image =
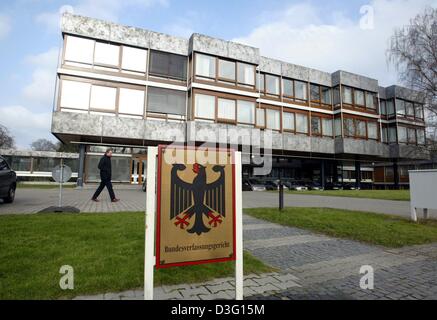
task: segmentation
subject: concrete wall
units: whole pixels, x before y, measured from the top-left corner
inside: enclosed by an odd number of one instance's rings
[[[395,85],[385,88],[385,91],[387,99],[392,98],[398,98],[424,103],[425,96],[421,93],[417,91]]]
[[[101,20],[72,14],[68,13],[64,13],[61,20],[61,29],[63,33],[78,35],[108,41],[125,44],[172,53],[184,55],[188,55],[188,40],[181,38],[142,29],[133,27],[116,24]]]
[[[389,146],[390,150],[390,157],[393,158],[403,159],[428,160],[431,158],[429,150],[422,146],[407,145],[397,144],[393,144]]]
[[[236,43],[215,38],[203,35],[194,32],[189,41],[189,53],[195,52],[199,52],[218,56],[225,57],[250,63],[258,65],[260,61],[259,49],[252,47]]]
[[[360,75],[344,71],[339,70],[332,74],[332,85],[335,86],[341,83],[341,84],[373,92],[378,92],[379,88],[378,81],[375,79],[370,78]]]
[[[365,140],[346,138],[335,138],[335,153],[342,154],[349,154],[369,156],[373,156],[385,158],[388,158],[390,154],[388,146],[382,143],[376,141],[370,140]]]

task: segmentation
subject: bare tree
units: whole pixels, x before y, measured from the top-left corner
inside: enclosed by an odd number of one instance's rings
[[[39,151],[57,151],[57,146],[52,142],[46,139],[39,139],[31,143],[31,146],[32,150]]]
[[[425,97],[426,108],[432,119],[437,113],[437,10],[428,6],[423,13],[418,15],[411,19],[409,25],[396,29],[390,39],[387,53],[388,61],[394,64],[399,74],[399,80],[407,86],[423,93]]]
[[[6,149],[7,148],[15,148],[15,141],[13,136],[12,136],[7,128],[1,124],[0,125],[0,148]]]

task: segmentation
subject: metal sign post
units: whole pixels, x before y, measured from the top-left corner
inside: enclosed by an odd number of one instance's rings
[[[236,228],[235,232],[236,240],[236,250],[235,273],[235,296],[236,300],[243,300],[243,234],[242,211],[242,173],[241,152],[235,152],[235,187],[236,191],[235,194],[236,200],[235,198],[236,213],[235,211],[236,219]]]
[[[61,157],[60,161],[60,165],[56,166],[52,171],[52,176],[53,180],[59,183],[59,189],[58,206],[52,206],[44,209],[38,212],[44,212],[49,213],[53,212],[57,213],[62,212],[78,213],[80,210],[74,207],[69,206],[63,207],[62,204],[63,200],[62,196],[63,190],[63,183],[69,181],[72,175],[72,172],[69,166],[64,165],[63,159]]]
[[[144,300],[153,300],[154,275],[155,257],[154,249],[155,247],[155,225],[156,203],[156,166],[158,151],[158,147],[148,147],[147,156],[147,178],[145,224],[145,250],[144,273]]]
[[[59,188],[59,203],[58,205],[61,209],[62,205],[62,187],[64,176],[64,169],[63,160],[61,157],[60,164],[60,171]]]

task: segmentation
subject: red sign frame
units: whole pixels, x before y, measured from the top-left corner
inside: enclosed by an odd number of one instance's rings
[[[232,206],[233,210],[232,225],[233,234],[232,241],[233,252],[231,257],[200,260],[174,263],[162,264],[160,259],[161,231],[161,170],[163,149],[167,148],[191,150],[200,150],[205,148],[192,147],[188,146],[178,146],[158,145],[158,158],[157,181],[157,208],[156,235],[155,252],[156,258],[155,265],[156,269],[193,265],[231,261],[236,261],[236,210],[235,199],[236,195],[235,174],[235,150],[231,148],[227,149],[223,148],[213,148],[216,151],[222,151],[230,152],[231,156],[232,168]]]

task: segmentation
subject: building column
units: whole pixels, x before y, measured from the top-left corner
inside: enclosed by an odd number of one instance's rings
[[[325,160],[322,159],[321,161],[320,176],[320,180],[321,188],[324,189],[325,189],[325,183],[326,179],[325,174]]]
[[[355,161],[355,187],[356,189],[360,189],[361,187],[361,163],[359,161]]]
[[[86,146],[82,144],[80,144],[79,147],[79,157],[78,162],[79,160],[78,171],[77,186],[79,187],[83,187],[84,172],[85,156],[85,150]]]
[[[397,159],[393,159],[393,173],[394,189],[399,189],[399,176],[398,163]]]

